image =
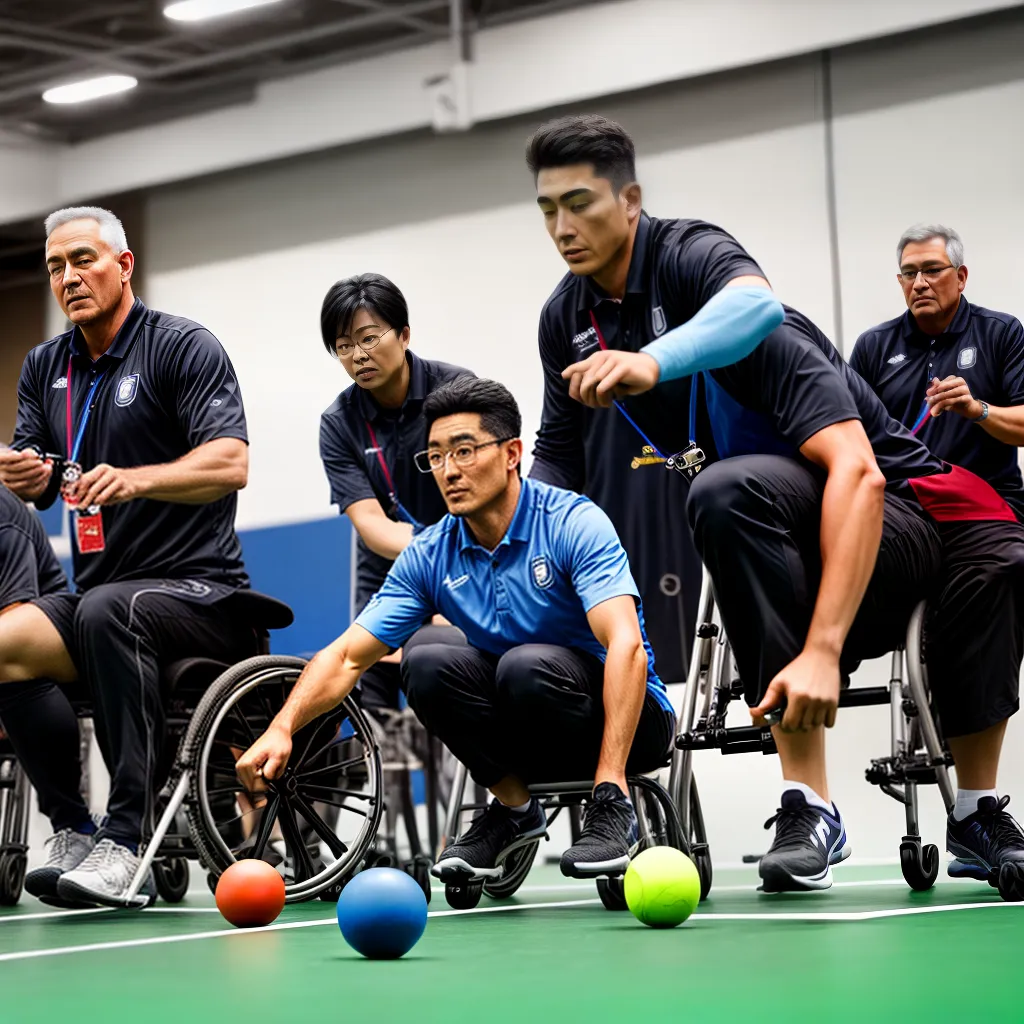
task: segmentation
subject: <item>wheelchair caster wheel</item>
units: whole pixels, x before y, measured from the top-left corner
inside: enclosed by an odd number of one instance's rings
[[[344,887],[348,880],[346,879],[332,884],[325,889],[318,893],[316,898],[321,901],[335,903],[337,902]]]
[[[153,862],[153,871],[157,892],[161,899],[168,903],[179,903],[187,894],[190,878],[188,861],[183,856]]]
[[[1002,899],[1008,902],[1019,902],[1024,901],[1024,864],[1016,863],[1004,863],[999,869],[996,886]]]
[[[207,885],[211,893],[216,894],[216,890],[219,879],[219,875],[215,874],[212,872],[208,872],[206,876]]]
[[[7,906],[15,906],[21,897],[27,865],[27,858],[25,853],[19,850],[9,850],[0,851],[0,905]]]
[[[431,900],[431,878],[430,871],[432,864],[429,858],[424,855],[417,855],[405,868],[408,874],[415,880],[422,890],[428,904]]]
[[[614,877],[612,878],[599,878],[596,882],[598,894],[603,905],[608,911],[624,911],[628,909],[624,893],[624,883],[622,877]]]
[[[930,844],[922,846],[920,840],[915,838],[905,838],[900,847],[900,857],[902,873],[908,885],[915,891],[926,891],[934,885],[938,873],[939,863],[939,854],[937,846]]]
[[[706,900],[711,890],[713,881],[713,867],[709,850],[707,844],[693,844],[690,854],[692,860],[697,868],[700,880],[700,901]]]
[[[447,883],[445,887],[445,898],[451,908],[462,910],[474,909],[479,903],[483,892],[483,882],[469,879],[453,883]]]

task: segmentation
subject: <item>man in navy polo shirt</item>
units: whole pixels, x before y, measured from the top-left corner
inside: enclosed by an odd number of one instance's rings
[[[973,471],[996,489],[1015,515],[1004,521],[941,525],[945,570],[928,637],[929,671],[944,734],[957,768],[957,803],[948,821],[947,848],[954,855],[949,874],[986,879],[1006,863],[1024,864],[1024,836],[997,792],[997,773],[1007,720],[1019,707],[1019,677],[1024,644],[1024,491],[1017,455],[1024,442],[1024,330],[1016,317],[971,304],[963,295],[968,276],[961,237],[947,226],[919,224],[905,231],[897,244],[898,276],[908,308],[904,315],[863,332],[852,351],[849,364],[868,382],[890,412],[942,459]]]
[[[160,663],[195,655],[233,662],[259,649],[246,595],[248,582],[234,528],[236,493],[247,481],[248,455],[244,411],[233,367],[217,339],[194,322],[148,309],[131,291],[134,261],[119,220],[107,210],[89,207],[57,211],[46,220],[46,258],[52,293],[74,328],[29,352],[22,369],[13,447],[0,451],[0,481],[21,498],[45,509],[61,494],[70,510],[76,593],[45,593],[0,616],[1,682],[83,679],[94,701],[97,738],[111,777],[107,824],[100,836],[81,801],[73,804],[79,819],[57,830],[69,834],[50,844],[48,862],[27,877],[27,890],[48,900],[119,905],[138,867],[138,846],[150,803],[165,720],[160,691]],[[14,739],[30,780],[42,791],[66,788],[68,776],[55,773],[54,758],[72,755],[66,696],[50,693],[51,702],[64,704],[50,719],[39,721],[31,742]],[[69,463],[61,474],[44,455],[52,453]]]
[[[560,118],[537,129],[526,152],[547,229],[570,268],[540,315],[541,356],[545,372],[545,406],[535,456],[546,461],[575,458],[588,423],[582,408],[616,408],[656,459],[693,477],[686,507],[698,551],[709,571],[755,721],[785,703],[783,720],[773,730],[782,763],[783,789],[772,846],[758,866],[765,891],[827,888],[833,882],[830,867],[850,853],[841,816],[828,797],[823,730],[834,723],[842,678],[860,662],[900,643],[910,614],[939,568],[938,536],[921,505],[942,516],[949,497],[979,487],[963,499],[981,517],[1003,515],[999,495],[964,471],[946,473],[941,462],[892,419],[816,326],[775,299],[760,267],[732,236],[705,221],[650,218],[642,209],[632,140],[621,126],[600,116]]]
[[[595,778],[580,840],[562,856],[562,873],[579,877],[622,872],[636,841],[636,820],[626,786],[626,772],[652,770],[665,763],[676,723],[663,685],[657,677],[626,555],[607,517],[587,498],[519,476],[521,415],[511,393],[493,381],[464,378],[438,388],[424,403],[430,443],[417,459],[442,492],[450,514],[415,537],[395,561],[384,584],[353,625],[310,663],[270,728],[237,763],[243,783],[255,786],[258,774],[277,779],[287,764],[295,731],[341,702],[369,666],[405,642],[430,617],[439,613],[464,633],[466,642],[416,644],[403,657],[402,676],[411,708],[495,797],[466,833],[444,851],[433,870],[441,878],[500,876],[501,855],[513,844],[543,835],[546,815],[526,787],[531,782]]]
[[[422,411],[424,399],[438,387],[472,371],[451,364],[418,358],[409,348],[411,337],[407,301],[397,286],[383,275],[367,273],[335,283],[326,294],[321,311],[321,328],[324,347],[337,358],[354,383],[341,393],[321,417],[320,454],[330,486],[331,500],[350,519],[358,535],[354,612],[359,612],[383,583],[390,565],[420,529],[438,521],[446,512],[444,501],[433,481],[415,470],[414,455],[426,447],[427,430]],[[398,656],[393,655],[370,668],[359,683],[364,708],[397,708],[400,683]]]

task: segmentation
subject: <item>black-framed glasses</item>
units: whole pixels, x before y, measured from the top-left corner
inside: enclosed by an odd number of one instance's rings
[[[423,473],[435,473],[440,472],[446,467],[449,456],[458,467],[466,467],[473,464],[476,460],[478,451],[483,448],[500,444],[513,439],[512,435],[480,443],[462,442],[450,450],[432,449],[421,451],[415,454],[414,461],[417,469]]]
[[[919,274],[924,276],[926,281],[933,281],[937,279],[941,273],[948,269],[955,269],[952,264],[942,265],[943,266],[921,268],[916,270],[900,271],[899,275],[903,282],[910,284],[915,282]]]
[[[370,351],[378,345],[386,334],[394,330],[390,328],[379,335],[368,335],[354,342],[341,342],[336,345],[336,350],[339,358],[346,358],[352,355],[357,346],[365,352]]]

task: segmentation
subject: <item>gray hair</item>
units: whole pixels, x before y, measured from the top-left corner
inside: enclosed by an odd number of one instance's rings
[[[100,236],[111,248],[117,256],[129,248],[122,222],[110,210],[93,206],[66,207],[51,213],[43,223],[47,238],[58,228],[71,221],[82,219],[90,219],[96,221],[100,228]]]
[[[964,264],[964,247],[962,239],[956,231],[941,224],[930,224],[918,223],[905,230],[900,238],[897,248],[897,256],[898,264],[902,264],[902,254],[906,245],[912,242],[920,242],[929,240],[933,238],[940,238],[944,240],[947,257],[952,265],[958,268]]]

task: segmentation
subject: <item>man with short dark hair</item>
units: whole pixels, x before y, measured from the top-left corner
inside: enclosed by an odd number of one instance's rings
[[[51,902],[120,906],[140,863],[138,847],[149,812],[165,721],[160,689],[160,665],[193,655],[233,662],[257,652],[257,633],[242,595],[249,586],[234,525],[236,491],[246,485],[248,460],[245,418],[234,369],[217,339],[197,323],[148,309],[132,292],[133,257],[117,217],[98,207],[59,210],[46,219],[46,260],[52,294],[74,327],[29,352],[21,372],[17,421],[12,448],[0,450],[0,481],[24,500],[46,509],[60,493],[69,507],[76,593],[44,593],[0,615],[0,684],[45,678],[66,682],[82,678],[93,697],[97,740],[111,776],[108,819],[100,834],[83,803],[68,792],[70,775],[54,773],[53,759],[71,755],[70,729],[39,727],[33,740],[20,738],[9,708],[19,695],[13,689],[3,700],[9,730],[31,782],[42,791],[62,792],[77,820],[53,820],[61,839],[50,844],[47,862],[25,879],[28,891]],[[51,711],[65,722],[71,713],[65,695],[50,690]],[[138,900],[154,894],[150,878]]]
[[[637,841],[636,820],[626,785],[626,771],[649,771],[665,765],[674,730],[674,714],[654,665],[626,556],[607,517],[585,497],[519,476],[521,416],[512,394],[494,381],[461,378],[434,391],[424,403],[430,443],[417,459],[421,469],[434,477],[450,514],[416,536],[395,561],[382,587],[347,632],[312,660],[268,730],[238,761],[239,774],[248,789],[281,776],[291,754],[291,737],[305,724],[339,704],[370,665],[405,642],[431,615],[440,614],[465,634],[466,643],[421,643],[406,650],[401,670],[408,701],[420,719],[494,796],[485,813],[440,856],[433,873],[444,879],[496,877],[508,847],[539,837],[545,830],[545,812],[527,788],[529,783],[594,778],[594,788],[579,841],[562,855],[562,873],[580,877],[622,872]]]
[[[563,117],[540,127],[528,144],[527,158],[548,232],[570,268],[540,315],[540,348],[545,377],[544,413],[534,457],[543,468],[603,456],[590,450],[591,410],[616,408],[650,450],[648,461],[679,469],[693,478],[686,507],[698,551],[708,569],[756,723],[781,705],[786,710],[773,731],[783,768],[783,788],[773,844],[758,866],[765,891],[824,889],[832,884],[831,866],[850,854],[842,818],[828,795],[823,731],[835,721],[842,678],[861,661],[901,643],[909,616],[939,568],[938,537],[922,506],[940,510],[951,493],[959,500],[967,473],[945,473],[942,463],[895,422],[812,322],[776,300],[760,267],[733,237],[707,221],[654,219],[643,212],[632,141],[623,127],[600,116]],[[982,499],[973,508],[980,518],[992,513]]]
[[[850,365],[867,381],[891,414],[941,458],[969,470],[985,480],[1002,496],[1012,514],[1001,521],[940,524],[944,555],[943,579],[933,606],[927,644],[930,679],[945,739],[955,762],[958,787],[956,805],[948,819],[947,850],[955,856],[947,869],[953,877],[997,878],[1004,865],[1024,867],[1024,833],[1005,808],[1010,798],[998,796],[997,775],[1007,720],[1018,710],[1020,669],[1024,648],[1024,486],[1018,462],[1018,448],[1024,445],[1024,330],[1016,317],[971,304],[963,294],[968,276],[961,236],[941,224],[919,224],[905,230],[897,245],[898,277],[908,309],[903,315],[863,332],[851,353]]]

